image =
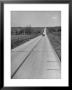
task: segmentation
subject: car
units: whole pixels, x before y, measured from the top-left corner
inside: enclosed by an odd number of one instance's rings
[[[42,36],[45,36],[45,34],[42,34]]]

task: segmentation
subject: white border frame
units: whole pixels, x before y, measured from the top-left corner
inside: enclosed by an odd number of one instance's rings
[[[4,85],[5,87],[18,86],[16,87],[23,86],[21,87],[28,86],[68,86],[68,42],[69,38],[68,40],[69,26],[69,4],[4,4]],[[61,79],[12,79],[10,78],[11,74],[11,70],[10,72],[11,66],[11,61],[10,63],[11,57],[11,49],[10,51],[11,45],[10,41],[11,39],[11,33],[10,35],[11,27],[11,18],[10,11],[61,11],[61,31],[62,29],[61,36],[62,40],[61,41],[61,47],[62,45],[61,50],[62,51],[61,54],[62,58],[61,59]]]

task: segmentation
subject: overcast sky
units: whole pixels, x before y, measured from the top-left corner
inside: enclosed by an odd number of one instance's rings
[[[22,27],[30,25],[34,27],[38,27],[47,26],[61,26],[61,12],[59,11],[11,11],[11,26],[14,27]]]

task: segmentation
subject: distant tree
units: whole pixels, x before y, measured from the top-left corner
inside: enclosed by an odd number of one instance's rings
[[[28,34],[32,34],[32,28],[29,26],[25,28],[25,33]]]

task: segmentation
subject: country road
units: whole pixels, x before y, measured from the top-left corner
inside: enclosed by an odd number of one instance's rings
[[[26,43],[21,45],[14,49],[12,49],[11,54],[11,78],[14,79],[60,79],[61,77],[61,63],[58,57],[51,44],[49,39],[46,34],[46,29],[45,27],[44,32],[45,36],[41,36],[43,35],[37,37],[37,38],[34,39],[29,41],[29,42]]]

